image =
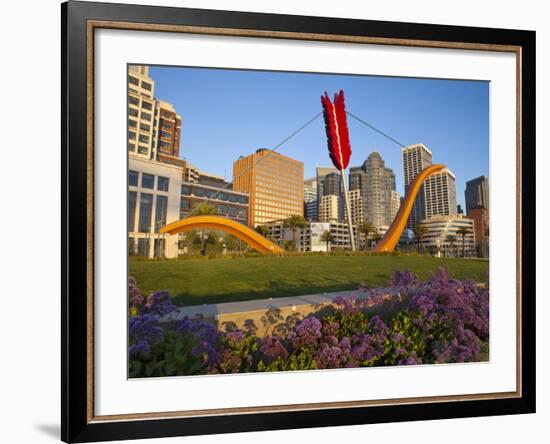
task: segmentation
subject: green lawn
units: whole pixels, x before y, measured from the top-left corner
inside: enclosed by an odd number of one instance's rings
[[[439,266],[448,267],[451,276],[458,278],[471,278],[484,283],[489,264],[487,260],[465,259],[442,259],[419,256],[292,256],[270,257],[267,256],[219,259],[200,259],[149,261],[129,259],[129,275],[134,277],[145,295],[155,290],[167,289],[178,305],[193,305],[259,299],[263,298],[313,294],[356,289],[361,282],[370,287],[385,286],[393,270],[411,270],[424,279]]]

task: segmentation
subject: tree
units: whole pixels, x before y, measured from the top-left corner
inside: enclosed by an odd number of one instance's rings
[[[226,249],[230,252],[234,252],[239,250],[239,239],[231,234],[227,233],[224,236],[224,242]]]
[[[446,238],[447,244],[448,242],[450,252],[453,254],[454,247],[457,239],[456,236],[452,235],[448,235]]]
[[[208,204],[202,204],[195,207],[191,213],[195,216],[208,215],[218,215],[218,209],[212,205]],[[202,256],[206,255],[206,243],[207,239],[205,235],[204,230],[201,230],[201,243],[200,252]]]
[[[415,237],[417,241],[417,245],[419,246],[419,250],[421,254],[422,254],[424,250],[423,247],[423,243],[424,237],[427,233],[428,232],[427,228],[423,225],[419,224],[414,230],[413,229]]]
[[[465,239],[466,235],[470,234],[471,230],[467,227],[461,227],[456,231],[458,235],[462,237],[462,257],[465,257]]]
[[[363,234],[365,238],[365,249],[368,249],[369,245],[368,244],[370,234],[374,234],[377,233],[377,228],[373,224],[369,222],[366,222],[359,226],[359,233]]]
[[[297,229],[302,229],[307,226],[307,222],[302,216],[298,215],[292,215],[284,221],[284,226],[290,228],[292,232],[292,238],[294,250],[297,250],[296,237],[296,233]]]
[[[332,234],[329,230],[327,230],[323,232],[320,239],[321,241],[326,243],[327,250],[325,251],[329,252],[330,250],[330,241],[331,243],[334,239],[334,237]]]
[[[190,254],[193,249],[194,245],[200,245],[200,238],[199,234],[196,230],[192,230],[184,233],[181,239],[182,247],[184,247],[185,248],[187,253]]]
[[[265,237],[267,237],[269,234],[269,229],[267,226],[263,225],[258,225],[255,227],[255,231],[261,235]]]

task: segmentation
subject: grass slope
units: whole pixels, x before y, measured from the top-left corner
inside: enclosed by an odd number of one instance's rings
[[[357,289],[361,282],[370,287],[385,286],[393,270],[411,270],[423,279],[427,278],[431,272],[441,266],[447,267],[452,277],[459,278],[472,278],[479,282],[484,282],[489,265],[488,260],[462,259],[441,259],[423,256],[304,256],[270,257],[265,256],[222,259],[200,259],[152,261],[135,260],[129,259],[129,275],[134,277],[144,294],[163,289],[167,290],[178,305],[194,305],[323,293]]]

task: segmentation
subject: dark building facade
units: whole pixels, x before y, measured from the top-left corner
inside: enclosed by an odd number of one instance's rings
[[[489,212],[489,182],[488,177],[484,176],[479,177],[466,182],[465,196],[466,212],[469,217],[471,211],[476,208],[483,208]]]
[[[180,219],[186,217],[194,208],[203,203],[210,205],[216,208],[219,216],[225,217],[246,224],[247,222],[249,207],[249,194],[197,183],[183,182],[181,188],[180,211]]]

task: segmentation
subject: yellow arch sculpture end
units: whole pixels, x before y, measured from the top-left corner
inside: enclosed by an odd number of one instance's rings
[[[283,253],[284,249],[264,237],[251,228],[233,220],[218,216],[207,215],[201,216],[194,216],[171,223],[161,228],[160,233],[174,234],[195,229],[211,229],[224,231],[231,234],[240,239],[259,252],[265,254],[276,254]]]
[[[403,231],[417,195],[425,179],[432,174],[437,173],[446,168],[445,165],[439,164],[435,164],[429,166],[420,172],[415,178],[408,190],[396,216],[394,220],[384,236],[377,244],[373,250],[375,252],[390,252],[394,251]]]

